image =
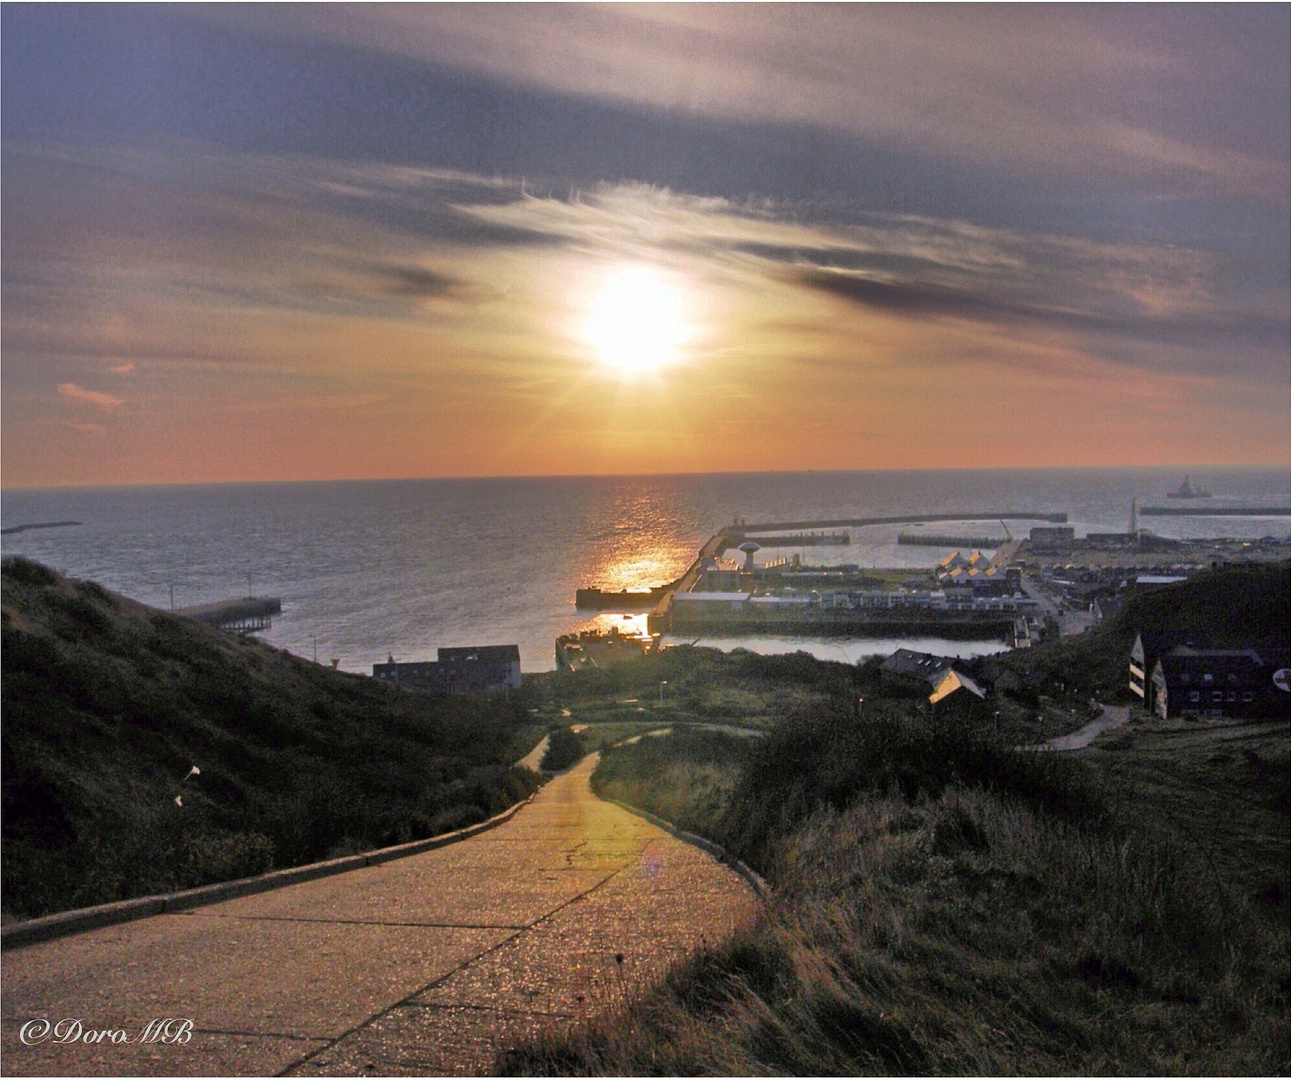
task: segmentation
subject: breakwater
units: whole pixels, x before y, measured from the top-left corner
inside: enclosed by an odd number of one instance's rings
[[[959,521],[963,522],[1019,520],[1040,521],[1061,524],[1067,523],[1068,515],[1064,512],[1009,511],[965,511],[953,513],[921,514],[823,520],[756,523],[737,522],[723,530],[729,536],[746,536],[753,533],[821,529],[856,528],[876,525],[925,523]]]
[[[76,526],[82,525],[81,521],[67,520],[63,521],[41,522],[18,525],[0,529],[0,535],[15,535],[34,530],[49,529]]]
[[[1197,506],[1177,507],[1149,506],[1139,508],[1138,512],[1139,516],[1177,516],[1200,517],[1225,516],[1267,517],[1291,517],[1291,507],[1227,507]]]
[[[1005,539],[982,536],[945,535],[916,533],[900,533],[897,538],[900,545],[944,547],[952,548],[961,547],[994,549],[1004,543]]]

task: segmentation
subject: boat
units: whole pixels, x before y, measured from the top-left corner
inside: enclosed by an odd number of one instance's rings
[[[1171,498],[1188,499],[1211,498],[1212,493],[1202,488],[1191,486],[1190,476],[1186,476],[1179,489],[1167,493],[1167,497]]]

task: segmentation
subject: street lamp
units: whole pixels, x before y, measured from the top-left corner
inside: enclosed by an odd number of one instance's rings
[[[662,707],[664,703],[664,688],[667,684],[667,680],[663,680],[660,682],[659,695],[659,707]]]

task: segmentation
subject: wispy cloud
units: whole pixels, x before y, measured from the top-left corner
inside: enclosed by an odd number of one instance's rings
[[[113,409],[125,403],[125,399],[119,398],[107,393],[90,390],[69,382],[58,385],[57,391],[60,396],[79,402],[88,404],[103,409]]]
[[[1288,172],[1284,147],[1269,145],[1251,112],[1287,111],[1266,75],[1281,68],[1285,85],[1286,13],[1239,11],[1198,13],[1185,33],[1178,12],[1036,5],[331,5],[321,8],[218,9],[211,16],[347,43],[556,91],[741,122],[808,124],[891,144],[917,143],[929,152],[1047,173],[1074,168],[1150,178],[1183,192],[1197,189],[1285,200]],[[1237,73],[1222,84],[1210,77],[1217,63]],[[1215,109],[1222,109],[1227,131],[1216,132]],[[1138,100],[1145,106],[1130,112],[1121,103]]]

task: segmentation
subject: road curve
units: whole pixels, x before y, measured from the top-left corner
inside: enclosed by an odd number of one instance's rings
[[[1126,724],[1130,718],[1130,710],[1129,706],[1102,705],[1103,712],[1096,718],[1075,731],[1066,735],[1055,737],[1041,744],[1016,747],[1017,751],[1053,751],[1058,752],[1085,749],[1100,735],[1107,731],[1113,730]]]
[[[511,821],[468,840],[404,859],[184,912],[170,913],[8,951],[4,956],[0,1037],[5,1075],[321,1075],[478,1074],[488,1070],[497,1052],[552,1026],[564,1026],[612,1008],[686,952],[721,938],[755,913],[758,901],[743,879],[711,857],[589,793],[594,756],[547,784]],[[22,1043],[23,1024],[41,1019],[81,1021],[82,1031],[120,1032],[128,1041]],[[192,1020],[186,1040],[173,1024],[174,1043],[143,1041],[142,1034],[151,1019]]]

